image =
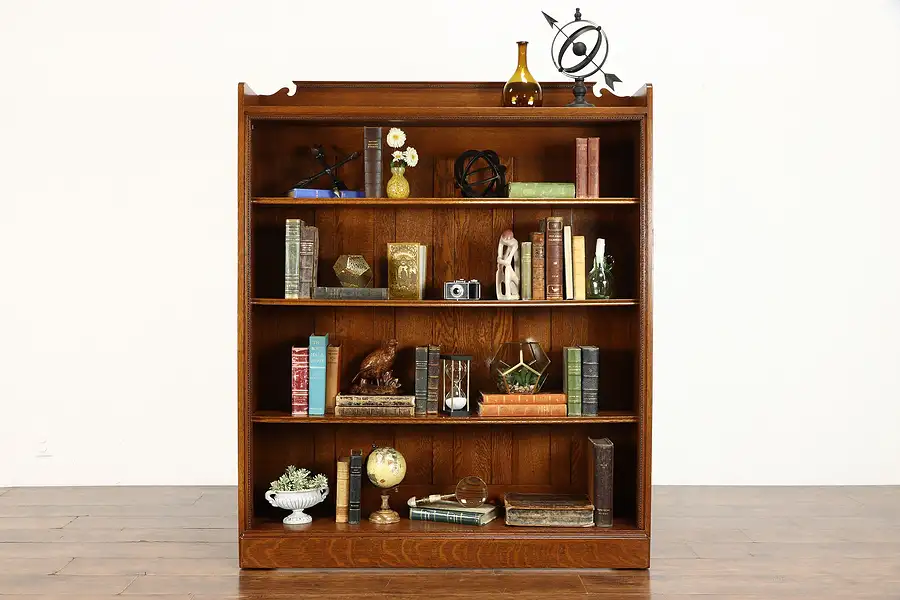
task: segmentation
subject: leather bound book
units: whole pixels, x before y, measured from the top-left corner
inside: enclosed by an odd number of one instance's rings
[[[614,445],[609,439],[605,438],[597,440],[589,438],[590,447],[588,459],[588,471],[589,491],[594,507],[594,524],[599,527],[613,527],[613,478],[614,456]]]
[[[409,395],[396,395],[388,396],[384,395],[338,394],[336,398],[336,407],[368,406],[384,407],[386,406],[415,408],[415,396]]]
[[[519,526],[587,527],[594,526],[594,508],[587,496],[583,495],[531,493],[519,493],[512,492],[504,494],[504,503],[506,510],[506,525]]]
[[[300,277],[300,246],[301,228],[303,225],[303,221],[299,219],[286,219],[285,224],[285,290],[284,297],[287,299],[295,299],[299,298]]]
[[[544,234],[540,232],[532,232],[530,236],[532,247],[532,299],[537,300],[542,300],[546,298],[545,289],[545,251]]]
[[[364,160],[365,182],[365,196],[369,198],[375,198],[384,197],[382,150],[382,127],[364,127]]]
[[[582,359],[580,347],[563,347],[563,353],[564,369],[563,390],[567,397],[568,416],[582,416],[581,379],[581,363]]]
[[[576,145],[575,159],[576,167],[576,198],[582,198],[590,197],[588,185],[588,138],[576,138]]]
[[[485,405],[499,404],[506,405],[524,405],[541,404],[545,405],[556,404],[566,404],[566,395],[562,393],[515,394],[487,393],[483,392],[481,396],[481,403]]]
[[[427,411],[428,385],[428,346],[420,346],[415,348],[415,415],[425,415]]]
[[[546,221],[546,243],[545,247],[546,259],[546,300],[560,300],[564,299],[563,290],[564,278],[563,263],[564,259],[563,244],[563,217],[548,217]]]
[[[349,457],[342,457],[337,461],[336,478],[336,491],[335,496],[336,508],[335,523],[347,523],[349,510]]]
[[[308,348],[302,347],[293,347],[291,355],[292,395],[292,404],[291,411],[293,416],[308,416],[309,380],[309,352]]]
[[[328,345],[326,355],[326,414],[334,414],[335,403],[336,397],[339,392],[340,375],[341,365],[340,359],[341,349],[341,345]]]
[[[598,198],[600,193],[599,190],[599,138],[594,137],[587,140],[587,188],[589,197]]]
[[[581,389],[582,393],[582,414],[586,416],[596,416],[598,412],[599,367],[599,348],[595,346],[581,346],[582,362],[582,385]]]
[[[521,300],[532,300],[532,242],[521,242]]]
[[[300,237],[299,273],[298,298],[310,298],[312,292],[315,287],[315,279],[317,268],[317,254],[316,250],[317,240],[317,228],[301,224]]]
[[[479,415],[485,417],[505,417],[522,416],[545,417],[563,417],[567,416],[567,408],[566,404],[485,404],[483,403],[479,405]]]
[[[349,491],[348,514],[348,523],[353,524],[359,524],[361,517],[361,493],[363,462],[362,450],[351,450],[351,454],[349,462]]]
[[[352,406],[344,406],[338,405],[335,409],[335,416],[352,417],[411,417],[415,415],[415,410],[413,406],[380,406],[374,405]]]
[[[316,287],[314,291],[313,298],[320,299],[344,299],[367,300],[388,300],[388,288],[355,288],[333,287]]]
[[[586,300],[586,279],[585,246],[585,240],[584,236],[572,236],[573,269],[574,287],[574,300]]]
[[[428,345],[428,392],[426,406],[426,414],[438,414],[439,408],[440,359],[440,346]]]

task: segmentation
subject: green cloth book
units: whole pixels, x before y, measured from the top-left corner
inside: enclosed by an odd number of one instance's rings
[[[508,196],[511,198],[575,198],[575,183],[569,183],[522,182],[513,182],[509,184],[509,192]]]
[[[580,347],[563,347],[564,376],[563,383],[563,391],[566,395],[567,399],[567,412],[568,416],[582,416],[582,359]]]
[[[410,520],[430,521],[437,522],[482,526],[497,518],[499,511],[497,506],[492,504],[485,504],[479,507],[464,507],[456,502],[446,501],[438,501],[429,503],[420,502],[418,506],[410,506],[409,515]]]
[[[532,246],[531,242],[522,242],[520,246],[521,248],[521,300],[532,300]]]

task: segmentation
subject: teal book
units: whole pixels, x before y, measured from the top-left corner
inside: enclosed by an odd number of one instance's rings
[[[309,340],[309,415],[324,415],[326,404],[326,375],[328,334],[323,335],[310,335]]]
[[[508,196],[511,198],[575,198],[575,183],[569,183],[522,182],[513,182],[509,184],[509,191]]]
[[[582,353],[580,347],[563,347],[563,365],[564,370],[563,387],[563,391],[566,395],[567,403],[567,412],[568,416],[582,416]],[[310,414],[312,414],[312,400],[310,400]]]

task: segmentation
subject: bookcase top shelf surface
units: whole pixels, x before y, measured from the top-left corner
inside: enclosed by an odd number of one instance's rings
[[[430,106],[413,107],[352,106],[246,106],[245,113],[253,119],[284,119],[300,121],[322,121],[348,123],[400,124],[413,122],[438,123],[454,126],[467,122],[526,124],[581,123],[609,120],[636,120],[648,114],[646,107],[605,107],[583,108],[553,107],[529,108]]]
[[[405,424],[418,425],[467,425],[520,424],[529,425],[616,423],[637,423],[639,419],[638,415],[629,411],[605,411],[596,416],[562,417],[484,417],[475,415],[468,417],[450,417],[442,415],[432,415],[409,417],[352,417],[328,415],[322,416],[292,416],[286,412],[270,411],[256,411],[251,420],[256,423],[331,424],[386,424],[401,425]]]
[[[470,301],[438,300],[360,300],[338,299],[294,299],[272,298],[255,298],[251,301],[254,305],[277,306],[300,306],[313,307],[317,306],[374,307],[461,308],[541,308],[564,307],[624,307],[637,305],[637,300],[633,299],[560,300],[543,300],[511,301],[488,300]]]
[[[292,206],[361,206],[370,205],[403,206],[476,206],[481,207],[506,206],[557,206],[580,205],[639,205],[639,198],[504,198],[405,198],[401,199],[383,198],[301,198],[279,197],[258,197],[251,199],[253,203],[259,205]]]

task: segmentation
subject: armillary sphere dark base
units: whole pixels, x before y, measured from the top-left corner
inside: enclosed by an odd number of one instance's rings
[[[575,84],[573,88],[573,93],[575,97],[575,100],[567,105],[569,107],[592,107],[595,106],[584,99],[587,92],[587,88],[584,84],[584,78],[580,77],[575,77]]]

